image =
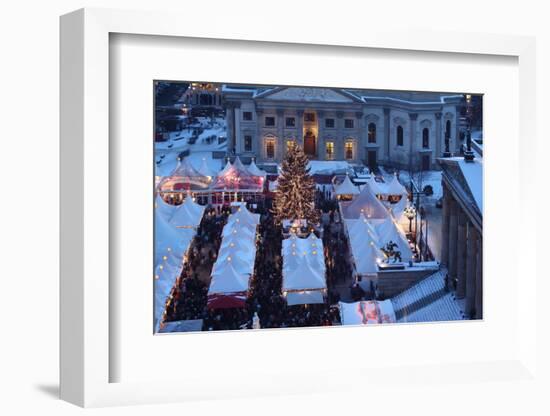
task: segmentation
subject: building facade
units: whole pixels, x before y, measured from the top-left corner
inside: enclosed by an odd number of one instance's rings
[[[467,161],[461,158],[438,159],[442,169],[443,202],[441,264],[447,268],[449,280],[456,290],[456,298],[464,300],[464,310],[468,319],[482,319],[483,303],[483,261],[482,214],[483,210],[482,201],[482,186],[483,180],[482,161],[479,157],[473,161]]]
[[[437,168],[435,162],[445,152],[445,137],[449,138],[449,151],[455,154],[460,148],[460,111],[465,101],[462,95],[341,89],[333,88],[277,87],[267,88],[225,85],[221,87],[222,104],[226,111],[228,146],[228,152],[243,157],[255,157],[258,162],[264,164],[281,162],[290,146],[301,145],[311,160],[346,160],[352,164],[381,165],[413,170]]]

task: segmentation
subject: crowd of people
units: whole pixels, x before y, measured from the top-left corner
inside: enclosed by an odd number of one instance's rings
[[[229,208],[207,209],[188,254],[187,262],[174,288],[173,299],[168,305],[166,321],[203,319],[202,331],[225,330],[232,330],[252,328],[254,315],[257,314],[262,328],[275,328],[325,326],[340,324],[339,308],[329,305],[336,305],[340,299],[340,294],[332,287],[338,283],[342,283],[352,273],[346,258],[348,248],[341,226],[337,220],[337,205],[330,197],[320,192],[316,202],[324,214],[325,222],[322,233],[326,262],[326,273],[328,292],[326,302],[322,304],[299,305],[289,306],[282,292],[282,264],[281,247],[283,238],[280,225],[276,225],[270,210],[260,206],[250,210],[261,213],[258,235],[255,270],[251,279],[245,308],[211,309],[207,306],[208,290],[208,277],[215,262],[221,242],[221,233],[230,212]]]

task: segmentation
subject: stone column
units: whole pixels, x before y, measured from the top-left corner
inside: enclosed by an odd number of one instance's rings
[[[442,152],[441,148],[443,139],[442,136],[442,113],[440,112],[436,112],[435,114],[436,126],[435,149],[435,157],[438,158],[442,156]]]
[[[483,285],[482,280],[483,262],[482,251],[483,253],[482,239],[479,234],[476,244],[477,251],[476,256],[475,283],[475,314],[474,319],[483,319]]]
[[[240,155],[243,149],[242,143],[241,130],[241,116],[242,118],[240,106],[236,106],[234,109],[234,147],[236,155]]]
[[[227,135],[228,146],[227,147],[227,153],[232,154],[235,150],[235,134],[234,115],[234,111],[235,105],[232,103],[227,103],[226,107]]]
[[[284,109],[277,109],[276,112],[277,118],[276,122],[277,128],[277,137],[276,159],[279,163],[283,159],[285,152],[286,146],[284,136],[284,125],[285,121],[284,114]]]
[[[265,157],[265,145],[263,141],[262,132],[262,126],[261,119],[263,115],[263,109],[259,108],[256,108],[255,121],[256,119],[256,139],[253,144],[253,149],[259,160],[263,161]]]
[[[296,111],[296,129],[297,133],[296,140],[297,144],[301,146],[303,148],[304,143],[303,142],[304,135],[303,128],[303,120],[304,110],[300,109]]]
[[[390,148],[391,150],[390,128],[390,110],[389,108],[385,108],[383,109],[384,113],[384,137],[386,153],[386,159],[388,164],[391,163],[391,155]]]
[[[409,117],[411,122],[410,125],[410,132],[409,155],[409,169],[413,171],[416,164],[416,159],[414,156],[414,151],[416,147],[416,122],[418,115],[417,113],[409,113]]]
[[[355,150],[354,161],[357,162],[366,159],[365,149],[367,141],[366,134],[366,129],[364,125],[365,120],[364,120],[362,111],[358,111],[355,113],[357,125],[356,131],[358,132],[356,140],[357,138],[356,144],[357,148]]]
[[[467,234],[467,221],[465,215],[459,207],[458,220],[457,245],[457,251],[456,255],[457,259],[457,270],[456,272],[458,281],[457,284],[457,293],[456,291],[457,298],[461,299],[466,296],[466,256]]]
[[[450,213],[450,202],[451,196],[448,189],[443,181],[442,187],[443,191],[442,221],[441,234],[441,264],[446,267],[448,267],[449,249],[449,235]]]
[[[343,118],[344,114],[341,110],[336,113],[336,129],[335,152],[335,160],[344,160],[344,135],[343,131],[344,127],[344,120]]]
[[[317,160],[325,160],[324,143],[324,111],[318,109],[317,114],[318,131],[317,138]]]
[[[457,260],[456,256],[457,252],[458,217],[458,205],[455,200],[450,200],[450,215],[449,228],[448,239],[449,243],[448,254],[448,268],[449,276],[452,282],[457,276],[456,272],[457,270]]]
[[[466,299],[465,314],[471,319],[475,317],[476,281],[477,255],[477,247],[478,233],[472,223],[468,221],[468,237],[467,258]]]

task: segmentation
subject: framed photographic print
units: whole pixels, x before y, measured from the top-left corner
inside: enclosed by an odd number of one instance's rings
[[[230,23],[209,28],[177,14],[85,9],[61,17],[61,397],[82,407],[286,394],[326,394],[364,391],[389,399],[388,388],[404,397],[427,386],[443,393],[450,384],[463,394],[483,382],[535,383],[536,322],[528,318],[537,310],[530,288],[535,286],[538,272],[525,249],[510,251],[510,239],[501,236],[514,233],[516,246],[525,248],[536,236],[533,216],[523,215],[504,232],[502,225],[509,212],[527,212],[535,196],[526,171],[534,145],[534,39],[504,35],[439,33],[372,27],[358,34],[353,27],[330,35],[320,28],[279,30],[269,23],[244,35],[233,33]]]

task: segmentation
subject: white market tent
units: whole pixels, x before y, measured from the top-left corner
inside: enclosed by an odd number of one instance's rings
[[[203,175],[207,177],[211,180],[217,175],[217,172],[212,169],[207,162],[206,158],[202,158],[201,164],[198,169],[198,172],[202,175]]]
[[[230,261],[226,261],[214,269],[208,293],[208,295],[244,292],[248,290],[249,279],[250,275],[237,270]]]
[[[211,280],[208,292],[208,308],[221,308],[244,307],[250,279],[254,272],[256,252],[256,228],[259,222],[259,214],[250,213],[245,206],[241,206],[235,213],[230,215],[222,233],[222,240],[216,261],[212,270]]]
[[[282,289],[287,301],[287,305],[322,303],[324,302],[324,293],[326,289],[326,281],[325,274],[326,268],[324,260],[324,250],[322,241],[312,233],[306,238],[300,238],[294,235],[284,240],[282,245],[283,267],[283,280]]]
[[[358,274],[363,276],[375,274],[378,272],[378,263],[382,261],[384,258],[383,254],[372,238],[366,235],[366,237],[356,241],[356,243],[352,245],[352,250],[355,267],[355,269]]]
[[[357,219],[362,214],[371,219],[386,219],[389,215],[388,211],[372,191],[371,186],[368,182],[352,202],[340,202],[340,211],[345,219]]]
[[[385,245],[391,241],[397,244],[397,248],[401,253],[402,262],[407,262],[413,258],[413,254],[406,237],[403,232],[390,216],[383,221],[376,225],[376,229],[379,239],[380,244]]]
[[[155,209],[155,236],[155,255],[154,259],[155,263],[154,286],[154,319],[156,331],[160,328],[168,298],[176,280],[181,273],[183,266],[183,258],[190,246],[196,232],[195,228],[178,228],[169,222],[164,217],[162,209]],[[201,213],[201,217],[193,220],[200,222],[202,215]]]
[[[155,213],[160,214],[163,219],[167,221],[170,221],[177,207],[177,206],[166,203],[160,194],[161,193],[157,193],[154,204]]]
[[[392,304],[390,300],[383,301],[362,301],[350,303],[339,302],[340,317],[342,325],[368,325],[384,323],[395,323],[396,319]]]
[[[346,195],[358,195],[360,192],[356,185],[353,184],[348,175],[346,175],[344,181],[339,185],[335,186],[335,193],[337,196]]]
[[[371,175],[367,178],[366,183],[370,188],[371,192],[372,192],[376,195],[381,195],[385,194],[385,187],[383,183],[380,183],[376,181],[374,176],[372,175]]]
[[[204,213],[205,207],[193,201],[193,198],[188,196],[181,205],[177,206],[173,213],[170,223],[171,224],[178,228],[186,228],[188,227],[195,228],[199,226],[202,219]]]
[[[388,183],[384,192],[383,193],[384,195],[401,196],[408,195],[408,191],[407,190],[398,180],[396,175],[393,175],[392,180]]]
[[[247,168],[250,173],[255,176],[263,177],[264,179],[267,175],[267,172],[264,171],[259,168],[258,167],[253,159],[252,161],[248,167]]]

